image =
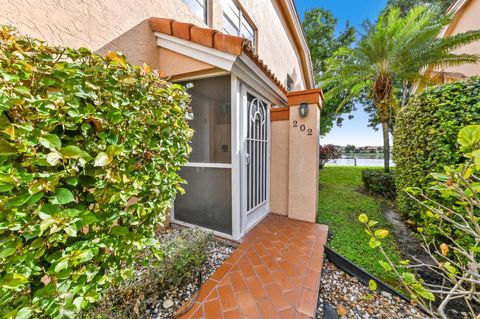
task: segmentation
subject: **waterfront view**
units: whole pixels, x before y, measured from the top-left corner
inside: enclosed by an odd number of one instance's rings
[[[327,163],[326,166],[367,166],[371,167],[378,166],[382,167],[384,163],[384,157],[382,153],[347,153],[343,154],[341,158],[336,160],[333,160]],[[392,159],[390,161],[390,165],[395,166]]]

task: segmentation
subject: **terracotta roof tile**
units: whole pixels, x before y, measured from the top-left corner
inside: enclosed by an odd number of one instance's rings
[[[162,33],[170,35],[172,35],[172,24],[174,20],[165,19],[151,18],[150,23],[152,30]]]
[[[281,82],[255,52],[251,42],[247,39],[240,37],[226,34],[213,29],[198,27],[189,23],[183,23],[172,19],[158,18],[154,17],[150,19],[151,29],[155,32],[163,33],[169,35],[186,40],[194,42],[198,44],[216,49],[230,54],[239,56],[244,53],[262,70],[283,93],[288,93],[285,87]]]
[[[195,26],[190,29],[190,31],[191,41],[212,48],[214,45],[214,38],[216,32],[217,34],[217,31],[211,29],[201,28]]]
[[[242,55],[241,54],[245,45],[248,40],[240,37],[228,35],[220,32],[216,32],[214,39],[214,48],[224,52],[239,56],[237,55]]]
[[[189,23],[185,23],[179,22],[174,20],[171,24],[172,33],[171,35],[175,37],[190,41],[191,39],[190,31],[191,29],[194,25]]]

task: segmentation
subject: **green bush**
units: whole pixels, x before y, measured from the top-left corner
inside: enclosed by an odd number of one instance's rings
[[[393,200],[396,196],[396,191],[394,174],[391,172],[386,173],[384,170],[374,169],[369,169],[361,171],[363,184],[366,190],[371,193],[385,197]]]
[[[185,120],[189,98],[183,87],[171,84],[159,78],[145,64],[143,69],[130,65],[121,54],[110,52],[104,59],[84,48],[75,49],[50,46],[40,41],[20,36],[5,27],[0,27],[0,314],[4,318],[72,318],[82,309],[101,298],[102,291],[111,284],[129,276],[138,254],[148,247],[155,252],[159,246],[154,235],[155,228],[164,217],[183,181],[177,173],[187,159],[192,132]]]
[[[380,224],[363,214],[359,216],[360,222],[364,224],[366,232],[370,237],[369,246],[380,253],[378,263],[384,268],[385,272],[398,278],[411,298],[432,318],[451,318],[453,314],[449,308],[462,309],[464,318],[480,318],[479,302],[480,294],[478,288],[480,260],[480,229],[479,225],[480,205],[480,125],[469,125],[460,130],[457,141],[464,160],[462,164],[445,166],[442,172],[433,172],[427,175],[431,182],[428,188],[409,187],[405,191],[427,212],[429,228],[435,229],[437,234],[445,235],[437,244],[426,236],[424,227],[417,227],[417,234],[422,240],[422,247],[428,258],[395,262],[388,255],[384,247],[389,236],[389,230],[381,228]],[[452,198],[448,204],[437,202],[426,193],[438,194],[440,198]],[[455,304],[450,303],[456,299]]]
[[[396,121],[394,136],[394,160],[396,164],[395,172],[398,193],[397,200],[399,211],[421,224],[424,217],[424,210],[408,196],[404,190],[408,187],[419,187],[423,189],[428,188],[429,180],[427,176],[431,172],[442,171],[443,167],[460,163],[462,159],[456,140],[458,133],[465,125],[480,123],[480,78],[472,78],[467,81],[454,83],[430,88],[420,94],[398,113]],[[437,194],[432,194],[433,198],[440,200]]]
[[[139,275],[109,288],[105,294],[105,298],[87,313],[83,314],[83,318],[105,318],[110,319],[119,318],[144,318],[148,303],[156,302],[160,304],[165,292],[175,288],[180,289],[186,284],[191,282],[202,264],[207,259],[208,245],[213,241],[213,235],[198,229],[184,229],[162,238],[161,249],[166,256],[160,261],[151,263],[139,269]]]

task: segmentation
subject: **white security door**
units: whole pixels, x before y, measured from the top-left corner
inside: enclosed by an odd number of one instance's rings
[[[243,187],[243,224],[245,232],[249,230],[265,217],[268,213],[269,207],[269,137],[270,133],[269,128],[269,104],[255,93],[243,89],[245,105],[243,118],[245,122],[243,126],[245,130],[244,151],[244,166],[243,179],[245,187]]]

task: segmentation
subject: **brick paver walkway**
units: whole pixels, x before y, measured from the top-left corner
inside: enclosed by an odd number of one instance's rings
[[[327,238],[327,226],[296,221],[283,217],[271,214],[245,236],[244,240],[235,251],[201,288],[197,300],[191,310],[181,317],[182,319],[193,318],[217,319],[244,318],[252,319],[257,318],[314,318],[316,310],[323,259],[323,251]]]

